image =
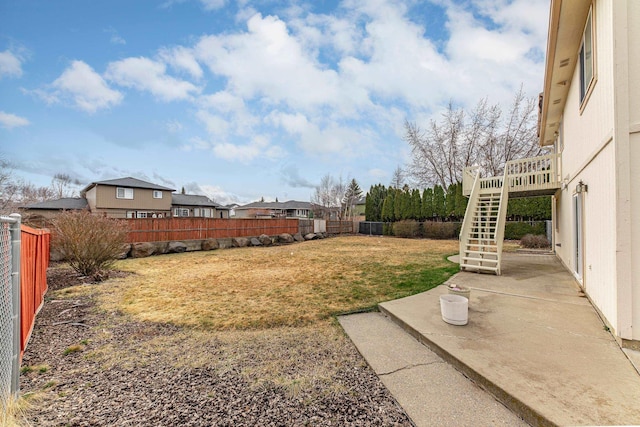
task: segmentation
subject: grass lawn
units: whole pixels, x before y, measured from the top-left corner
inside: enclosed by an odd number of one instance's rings
[[[337,314],[372,309],[380,302],[415,294],[432,288],[442,283],[458,270],[458,266],[447,261],[446,257],[457,252],[458,242],[451,241],[398,239],[386,237],[348,236],[306,242],[292,245],[259,248],[253,247],[158,256],[120,261],[115,268],[136,273],[125,278],[116,279],[101,298],[104,308],[119,310],[140,320],[219,330],[239,330],[308,325]]]

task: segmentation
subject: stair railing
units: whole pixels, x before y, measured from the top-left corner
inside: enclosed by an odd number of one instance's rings
[[[498,270],[496,272],[497,276],[501,274],[501,264],[503,244],[505,231],[507,207],[508,205],[509,189],[507,184],[507,178],[508,170],[505,168],[503,183],[501,191],[497,222],[496,227],[495,241],[497,246],[497,260],[498,258],[497,266]]]
[[[477,205],[480,194],[480,173],[479,169],[475,169],[475,175],[464,217],[459,236],[459,252],[460,264],[463,264],[463,259],[465,247],[465,243],[469,238],[471,227],[473,220],[473,212]]]

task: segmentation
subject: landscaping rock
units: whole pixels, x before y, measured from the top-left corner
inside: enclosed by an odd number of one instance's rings
[[[187,245],[182,242],[177,241],[173,241],[168,244],[167,253],[181,253],[186,252],[187,248]]]
[[[283,233],[278,236],[278,242],[287,244],[290,243],[294,243],[294,237],[287,233]]]
[[[131,244],[127,243],[126,243],[122,246],[122,250],[121,253],[116,257],[119,259],[126,259],[128,256],[131,249]]]
[[[253,237],[250,240],[251,247],[252,246],[263,246],[263,244],[259,238]]]
[[[270,236],[266,235],[267,234],[263,234],[259,236],[258,239],[264,246],[271,246],[273,242]]]
[[[219,249],[220,245],[217,239],[211,238],[207,239],[203,241],[201,246],[204,251]]]
[[[305,240],[301,233],[297,232],[293,237],[293,239],[297,242],[303,242]]]
[[[138,242],[140,243],[135,243],[131,245],[131,257],[136,258],[148,257],[154,254],[156,250],[155,244],[148,242]]]
[[[305,241],[306,240],[313,240],[318,238],[317,234],[313,233],[309,233],[304,236]]]
[[[242,237],[235,237],[237,238],[233,238],[233,247],[245,247],[249,245],[249,239]]]

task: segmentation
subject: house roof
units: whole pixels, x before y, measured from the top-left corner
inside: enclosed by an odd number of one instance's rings
[[[205,196],[199,195],[191,195],[175,193],[172,193],[172,205],[181,206],[192,206],[213,207],[219,209],[229,209],[214,202]]]
[[[552,145],[555,141],[555,134],[558,130],[566,102],[575,68],[578,62],[579,50],[586,21],[591,3],[587,1],[571,1],[551,0],[550,12],[543,95],[540,107],[540,117],[539,142],[541,146]]]
[[[121,178],[94,182],[90,184],[82,190],[82,194],[97,185],[101,185],[121,187],[138,188],[169,191],[175,191],[175,189],[170,188],[151,183],[144,181],[131,177]]]
[[[246,205],[236,207],[235,210],[258,209],[280,209],[285,210],[300,209],[304,209],[311,210],[311,202],[304,202],[291,200],[284,202],[256,202],[250,203]]]
[[[64,198],[25,205],[23,209],[32,209],[55,210],[81,210],[87,208],[87,200],[83,198],[76,197],[74,198]]]

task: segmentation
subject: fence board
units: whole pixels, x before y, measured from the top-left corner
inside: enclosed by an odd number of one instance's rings
[[[49,265],[50,235],[49,230],[38,230],[22,225],[21,230],[20,268],[21,318],[21,349],[20,356],[22,357],[33,328],[36,315],[43,303],[47,286],[46,271]]]
[[[215,238],[251,237],[266,234],[272,236],[284,233],[294,234],[298,232],[298,219],[234,219],[200,218],[148,218],[146,219],[125,219],[129,227],[128,239],[129,243],[168,241],[199,240]]]
[[[352,234],[354,229],[354,225],[353,221],[337,221],[330,220],[326,221],[327,233],[330,234]]]

